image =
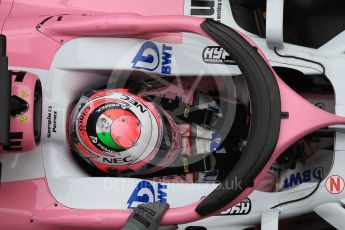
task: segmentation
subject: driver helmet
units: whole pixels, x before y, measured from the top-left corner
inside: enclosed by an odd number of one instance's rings
[[[110,174],[117,175],[134,175],[152,173],[157,171],[172,164],[180,154],[181,146],[181,136],[177,126],[169,114],[157,105],[129,92],[127,89],[106,89],[108,90],[89,91],[85,91],[79,101],[75,106],[70,117],[69,126],[69,138],[71,149],[90,165]]]

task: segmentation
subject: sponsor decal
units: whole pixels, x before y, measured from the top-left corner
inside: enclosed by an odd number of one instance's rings
[[[202,180],[200,181],[205,182],[215,182],[217,179],[219,172],[219,170],[217,169],[215,170],[213,170],[209,172],[203,173],[201,173],[201,175],[203,174]]]
[[[221,138],[220,134],[219,134],[215,132],[214,131],[211,135],[210,150],[210,151],[214,151],[218,149],[221,143]]]
[[[247,198],[243,200],[238,204],[227,210],[220,213],[222,215],[246,215],[250,213],[251,209],[251,200],[248,198]]]
[[[97,144],[98,142],[98,138],[94,136],[89,136],[89,137],[92,142],[92,143]]]
[[[344,189],[345,183],[343,177],[342,177],[338,175],[331,175],[333,176],[329,176],[326,181],[326,188],[329,193],[333,194],[337,194],[341,193]]]
[[[318,168],[304,170],[303,172],[299,172],[290,174],[290,176],[286,177],[284,181],[284,188],[287,189],[300,184],[307,182],[309,182],[313,179],[319,180],[319,181],[323,179],[323,168],[321,167],[316,167]]]
[[[167,44],[161,44],[161,49],[158,48],[158,45],[151,41],[146,41],[140,48],[138,52],[132,61],[132,68],[137,69],[141,69],[151,71],[155,71],[160,65],[160,72],[163,74],[171,74],[171,70],[172,46],[171,46]]]
[[[47,119],[48,126],[47,137],[47,138],[51,138],[52,133],[56,133],[57,123],[57,111],[54,111],[52,107],[53,106],[48,106],[48,114],[46,119]]]
[[[167,192],[166,194],[167,185],[160,183],[154,184],[154,186],[151,182],[143,180],[139,182],[132,193],[127,202],[128,206],[128,208],[133,208],[138,206],[139,204],[159,201],[162,203],[166,203],[167,201]]]
[[[3,150],[8,152],[15,151],[22,151],[23,149],[22,144],[23,136],[23,132],[10,132],[10,140],[8,145],[3,145]]]
[[[230,56],[222,47],[218,46],[209,46],[204,48],[202,56],[203,60],[205,63],[214,64],[221,64],[232,65],[236,65],[235,61],[233,59],[232,60]]]
[[[118,102],[116,103],[108,103],[102,106],[97,109],[97,113],[101,113],[102,111],[107,110],[113,108],[121,107],[122,109],[126,109],[130,107],[129,105],[125,103]],[[125,100],[131,100],[130,98],[124,95],[121,96],[125,97],[124,96],[128,99]],[[137,104],[132,103],[132,104],[137,105]],[[139,104],[138,106],[135,107],[139,107]],[[90,109],[89,106],[88,109]],[[141,106],[142,108],[142,105],[140,105]],[[133,98],[132,100],[134,100]],[[136,103],[138,103],[137,101]]]
[[[131,104],[138,108],[139,108],[139,109],[141,113],[145,113],[147,110],[145,106],[139,102],[132,98],[126,95],[122,94],[120,98],[124,100],[129,102]],[[123,109],[125,109],[129,107],[130,106],[124,106],[122,103],[121,105]]]
[[[127,156],[123,157],[119,157],[117,158],[115,157],[109,158],[103,157],[102,160],[103,158],[103,163],[109,165],[127,164],[131,163],[133,160],[131,156]]]
[[[190,15],[205,18],[209,18],[217,21],[221,21],[222,15],[222,4],[223,6],[222,0],[191,0]]]

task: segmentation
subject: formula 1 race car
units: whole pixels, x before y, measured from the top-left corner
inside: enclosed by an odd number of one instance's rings
[[[279,221],[315,212],[335,228],[342,228],[345,213],[343,207],[345,182],[343,178],[345,106],[342,75],[345,70],[344,22],[342,13],[343,3],[336,0],[332,6],[334,16],[320,13],[325,6],[320,0],[311,2],[260,0],[181,0],[167,3],[160,0],[142,1],[101,0],[96,3],[90,0],[44,1],[2,0],[0,4],[1,35],[0,40],[0,147],[0,229],[121,229],[134,208],[143,203],[159,201],[170,205],[160,225],[179,225],[179,229],[237,229],[254,228],[261,224],[261,229],[278,229]],[[297,11],[293,17],[289,13],[293,10]]]

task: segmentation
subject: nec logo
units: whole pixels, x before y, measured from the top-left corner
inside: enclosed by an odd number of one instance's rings
[[[222,47],[218,46],[209,46],[205,48],[204,48],[202,56],[205,63],[214,64],[219,64],[236,65],[235,61],[233,59],[232,60],[230,56]]]
[[[313,178],[318,180],[319,181],[323,179],[323,169],[322,167],[318,167],[314,169],[313,170],[309,169],[302,172],[299,172],[291,174],[289,178],[285,178],[284,183],[284,187],[285,189],[301,184],[306,182],[310,182],[312,179]]]
[[[161,70],[160,72],[164,74],[171,74],[171,59],[172,55],[171,52],[173,47],[166,44],[162,44],[162,49],[161,47],[162,52],[160,54],[160,50],[158,47],[154,42],[150,41],[146,41],[140,48],[139,50],[132,61],[133,65],[132,64],[132,68],[145,70],[152,71],[156,70],[159,66],[160,62],[161,64]]]
[[[148,181],[142,181],[140,182],[139,182],[129,198],[127,202],[128,206],[128,208],[133,208],[138,206],[139,204],[143,203],[147,203],[151,202],[152,203],[156,201],[160,201],[162,203],[166,203],[167,201],[167,193],[164,191],[167,189],[167,185],[161,184],[162,183],[157,183],[157,189],[154,188],[152,184]]]

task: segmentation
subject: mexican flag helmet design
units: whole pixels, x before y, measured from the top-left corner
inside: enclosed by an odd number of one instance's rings
[[[174,162],[180,153],[181,145],[181,138],[180,133],[175,123],[168,113],[154,104],[128,92],[126,89],[113,89],[109,90],[89,91],[84,93],[72,112],[70,122],[70,131],[69,135],[71,148],[84,160],[91,166],[95,167],[105,172],[116,175],[134,175],[150,173],[157,171],[164,167],[167,167]]]

